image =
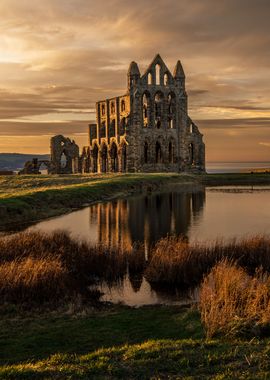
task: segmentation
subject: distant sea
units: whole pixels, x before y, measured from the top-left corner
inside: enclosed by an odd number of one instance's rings
[[[209,173],[248,173],[252,171],[266,171],[266,170],[270,171],[270,161],[268,162],[207,162],[206,165],[206,171]]]

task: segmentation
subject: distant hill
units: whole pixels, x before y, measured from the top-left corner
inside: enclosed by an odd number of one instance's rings
[[[19,170],[23,168],[25,162],[34,159],[32,158],[37,158],[42,160],[46,160],[50,159],[50,155],[49,154],[43,155],[33,154],[29,154],[9,153],[0,153],[0,170],[10,170],[14,171],[15,170]]]

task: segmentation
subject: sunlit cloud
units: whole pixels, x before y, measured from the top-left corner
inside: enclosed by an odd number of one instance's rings
[[[49,148],[48,135],[60,133],[75,136],[81,145],[87,144],[87,125],[95,120],[95,101],[125,93],[127,81],[126,74],[130,60],[137,60],[142,73],[158,51],[172,71],[177,59],[181,59],[186,73],[190,113],[202,129],[207,146],[207,158],[213,160],[227,156],[229,151],[237,159],[252,151],[256,159],[265,159],[270,150],[259,142],[268,142],[270,131],[270,43],[269,22],[270,2],[265,0],[252,1],[245,0],[217,2],[213,0],[157,0],[151,4],[141,0],[134,2],[115,0],[100,2],[92,0],[35,0],[0,0],[1,24],[0,29],[0,133],[2,137],[0,151],[16,150],[21,151],[39,150],[46,153]]]
[[[259,142],[259,145],[266,146],[266,147],[270,147],[270,142]]]

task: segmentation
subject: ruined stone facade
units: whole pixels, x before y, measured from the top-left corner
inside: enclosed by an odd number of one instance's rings
[[[51,140],[51,162],[40,162],[36,159],[25,164],[22,174],[38,174],[41,164],[45,164],[50,174],[61,174],[121,172],[201,172],[205,171],[205,147],[202,139],[202,135],[188,114],[187,94],[185,88],[185,73],[179,60],[172,74],[158,53],[143,75],[141,76],[137,63],[131,62],[127,75],[127,93],[121,96],[96,102],[96,114],[97,124],[89,124],[89,145],[83,148],[81,156],[78,145],[72,140],[61,135],[54,136]]]
[[[125,95],[97,102],[96,107],[97,124],[89,124],[89,147],[85,147],[82,156],[82,172],[200,172],[205,171],[205,147],[202,139],[202,135],[188,114],[187,94],[185,88],[185,73],[179,60],[172,74],[165,64],[161,57],[157,55],[143,75],[141,76],[137,63],[131,62],[127,75],[128,89]]]
[[[31,174],[29,175],[41,174],[40,169],[42,165],[47,168],[48,172],[50,171],[51,165],[51,161],[47,160],[38,160],[38,158],[33,158],[32,161],[28,161],[24,164],[24,168],[17,173],[20,174]]]
[[[54,174],[75,174],[81,172],[79,152],[79,148],[77,144],[72,140],[61,135],[58,135],[51,138],[51,164],[49,169],[49,173]]]

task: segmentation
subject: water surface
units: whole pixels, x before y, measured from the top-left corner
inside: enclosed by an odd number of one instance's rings
[[[148,247],[163,237],[180,234],[186,236],[190,242],[220,238],[227,240],[236,236],[243,236],[253,234],[268,234],[270,230],[270,187],[258,186],[210,187],[212,188],[175,186],[158,193],[143,194],[93,205],[77,211],[41,222],[29,228],[29,230],[38,230],[50,232],[60,229],[68,230],[73,237],[85,240],[93,244],[106,244],[110,246],[121,246],[130,247],[136,242],[142,242]]]
[[[61,229],[66,230],[74,237],[81,240],[86,240],[92,244],[105,244],[112,247],[122,247],[131,248],[135,242],[144,243],[146,259],[151,245],[166,235],[184,235],[190,242],[221,238],[226,241],[234,237],[243,237],[256,234],[270,235],[270,187],[259,186],[217,187],[208,188],[191,186],[187,187],[181,186],[175,186],[158,193],[143,194],[93,205],[69,214],[47,220],[30,227],[28,230],[38,230],[49,232]],[[127,274],[125,278],[118,286],[109,287],[105,284],[100,284],[99,289],[104,293],[103,300],[117,303],[121,302],[133,306],[138,306],[150,304],[180,304],[192,302],[198,298],[197,290],[184,292],[180,289],[175,290],[174,293],[166,292],[152,288],[142,275],[135,278]]]

